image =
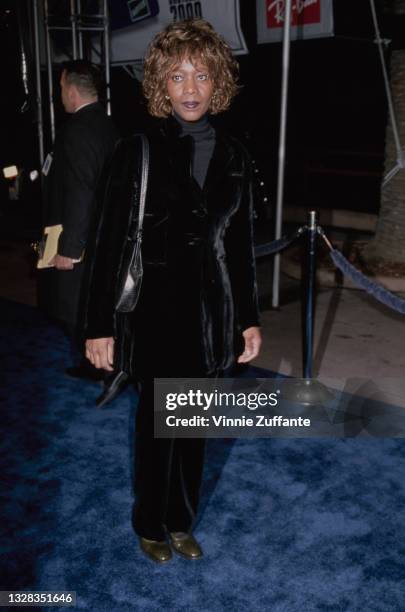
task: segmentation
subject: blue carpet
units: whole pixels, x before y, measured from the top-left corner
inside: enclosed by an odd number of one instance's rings
[[[140,553],[130,525],[132,441],[136,394],[129,389],[114,406],[99,411],[93,406],[100,387],[67,379],[62,375],[68,361],[69,347],[63,335],[32,308],[2,301],[1,376],[1,482],[1,590],[76,590],[78,598],[77,609],[97,611],[260,611],[282,612],[331,611],[405,611],[405,533],[404,520],[405,494],[405,441],[400,439],[299,439],[209,440],[200,517],[195,531],[206,555],[195,563],[176,557],[165,566],[156,566]]]

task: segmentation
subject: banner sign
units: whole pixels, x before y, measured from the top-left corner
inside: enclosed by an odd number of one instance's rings
[[[129,64],[144,57],[147,47],[156,33],[163,29],[166,25],[174,21],[179,21],[189,18],[196,18],[200,17],[210,22],[213,26],[226,40],[235,54],[243,54],[248,52],[240,25],[239,0],[183,0],[133,0],[119,1],[115,0],[112,4],[111,18],[112,26],[121,29],[111,31],[111,64]],[[119,19],[114,18],[117,12],[116,4],[121,4]],[[123,27],[123,16],[126,12],[128,27]],[[142,21],[136,18],[142,16]],[[131,23],[136,19],[137,23]]]
[[[332,0],[292,0],[291,25],[290,35],[292,40],[333,36],[333,4]],[[283,34],[285,7],[285,0],[256,0],[258,43],[280,42],[283,38]]]
[[[148,46],[155,35],[170,23],[191,18],[202,18],[210,22],[218,33],[222,35],[230,46],[234,54],[246,54],[248,51],[240,25],[240,13],[239,0],[160,0],[109,0],[110,44],[110,64],[115,65],[133,65],[141,75],[142,62]],[[52,30],[51,34],[53,63],[59,63],[70,58],[68,54],[71,49],[71,42],[72,36],[70,31]],[[100,63],[100,36],[94,36],[92,60],[96,63]],[[46,65],[45,52],[45,30],[40,28],[40,42],[41,64]],[[63,13],[60,9],[60,5],[56,4],[57,14],[64,23],[69,23],[69,17],[66,6]],[[41,1],[39,8],[42,24],[44,21],[43,4]]]

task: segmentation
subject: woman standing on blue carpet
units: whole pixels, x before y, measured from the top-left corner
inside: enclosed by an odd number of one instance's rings
[[[139,299],[133,312],[124,316],[116,312],[116,304],[122,296],[119,280],[139,196],[142,167],[139,139],[129,138],[118,143],[113,160],[89,270],[85,320],[86,356],[96,367],[111,370],[114,359],[140,382],[141,392],[136,416],[134,529],[139,537],[141,549],[154,561],[165,562],[171,558],[172,549],[190,559],[200,558],[203,552],[191,532],[197,509],[203,467],[204,439],[155,439],[153,427],[153,382],[155,377],[215,377],[235,362],[248,362],[257,356],[261,344],[252,238],[251,166],[247,153],[238,141],[213,128],[209,117],[227,109],[237,91],[237,65],[227,44],[205,20],[190,20],[169,25],[153,39],[145,59],[143,88],[150,114],[157,119],[146,135],[149,146],[149,164],[142,243],[143,279]]]

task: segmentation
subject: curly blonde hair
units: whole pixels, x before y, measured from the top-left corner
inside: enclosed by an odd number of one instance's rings
[[[237,83],[239,68],[229,46],[207,21],[200,19],[192,19],[183,21],[172,23],[154,37],[148,49],[144,62],[144,69],[143,90],[150,114],[156,117],[168,117],[172,111],[171,101],[167,99],[167,80],[172,69],[186,59],[193,63],[199,61],[208,68],[209,74],[213,84],[213,91],[209,111],[213,114],[217,114],[226,110],[239,89]]]

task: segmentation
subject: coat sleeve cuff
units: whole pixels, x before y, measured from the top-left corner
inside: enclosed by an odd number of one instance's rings
[[[250,318],[252,319],[243,320],[240,324],[242,332],[251,327],[260,327],[260,320],[257,318]]]
[[[95,327],[92,326],[85,329],[83,334],[85,339],[89,339],[106,338],[114,337],[114,331],[112,327],[99,327],[95,326]]]
[[[67,257],[74,259],[78,259],[82,256],[84,249],[84,242],[78,238],[73,236],[69,236],[66,232],[62,231],[58,243],[58,254],[62,256]]]

